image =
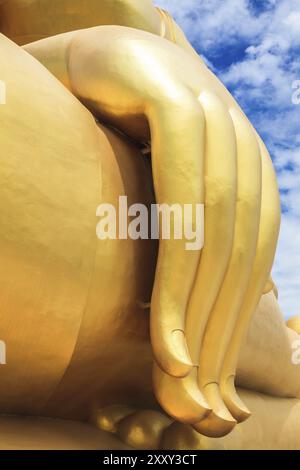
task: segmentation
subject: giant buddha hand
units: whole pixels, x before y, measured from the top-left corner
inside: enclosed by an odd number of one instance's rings
[[[101,26],[65,33],[26,45],[24,49],[38,60],[72,92],[95,117],[113,126],[137,141],[151,143],[153,177],[156,199],[159,204],[205,204],[205,244],[202,250],[186,251],[186,240],[160,240],[155,282],[151,302],[151,340],[156,364],[154,368],[154,386],[157,398],[165,410],[176,419],[191,424],[201,433],[215,437],[223,435],[249,416],[249,412],[236,393],[234,383],[238,354],[251,317],[267,284],[274,258],[280,221],[279,198],[275,175],[270,157],[263,143],[233,98],[220,82],[184,43],[182,48],[165,39],[155,35],[156,22],[160,17],[149,1],[95,2],[91,0],[92,9],[99,5],[98,24],[107,24],[109,20],[101,21],[101,11],[110,11],[108,5],[123,8],[123,22],[110,21],[124,26]],[[64,17],[69,18],[70,1],[66,0],[57,20],[61,32],[72,29],[73,23],[61,28]],[[139,8],[150,15],[140,14],[140,24],[132,12]],[[13,0],[11,4],[24,6],[27,1]],[[42,8],[46,0],[29,3]],[[80,3],[72,2],[75,14]],[[46,35],[56,34],[43,26]],[[81,27],[95,26],[86,22]]]

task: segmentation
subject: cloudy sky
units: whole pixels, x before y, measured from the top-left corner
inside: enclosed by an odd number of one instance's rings
[[[300,126],[300,103],[297,105],[292,103],[293,82],[300,79],[300,0],[155,0],[156,4],[168,10],[177,20],[196,49],[204,58],[219,78],[227,85],[265,141],[271,154],[277,171],[281,194],[283,219],[280,240],[273,275],[279,289],[280,303],[286,317],[300,314]]]

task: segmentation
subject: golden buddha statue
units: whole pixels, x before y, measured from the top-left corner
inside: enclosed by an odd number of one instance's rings
[[[287,328],[278,307],[275,287],[270,278],[280,226],[280,204],[275,172],[268,151],[232,96],[202,61],[168,13],[154,7],[151,0],[0,0],[0,78],[6,85],[6,104],[0,107],[1,132],[0,239],[1,260],[1,338],[7,347],[7,364],[1,367],[0,409],[3,429],[13,426],[15,434],[26,425],[22,416],[33,417],[26,432],[35,432],[35,446],[48,448],[58,444],[41,441],[40,429],[50,429],[54,418],[67,447],[89,421],[90,440],[85,446],[146,449],[259,448],[300,448],[300,439],[295,434],[300,416],[300,370],[291,359],[300,328],[296,319]],[[203,250],[185,250],[185,240],[136,240],[129,239],[99,240],[96,235],[96,209],[102,202],[116,205],[123,194],[132,203],[205,204],[205,242]],[[18,448],[29,447],[20,437]],[[151,146],[151,158],[144,150]],[[284,431],[277,437],[280,425]]]

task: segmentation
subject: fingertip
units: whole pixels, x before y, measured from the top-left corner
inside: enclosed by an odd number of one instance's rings
[[[237,424],[236,420],[230,418],[226,419],[222,416],[212,411],[207,417],[198,423],[193,425],[194,429],[201,434],[207,437],[216,438],[220,438],[225,436],[231,432]]]
[[[153,341],[153,346],[155,359],[160,368],[169,375],[174,377],[181,378],[186,377],[191,371],[194,366],[188,350],[184,332],[181,330],[177,329],[163,334],[160,337]]]
[[[212,409],[212,412],[206,417],[198,423],[193,425],[194,429],[200,433],[208,437],[216,438],[223,437],[228,434],[233,430],[237,423],[235,419],[228,410],[226,406],[221,397],[219,385],[216,383],[209,383],[204,388],[204,394],[206,398]]]
[[[239,423],[246,421],[251,415],[251,413],[245,404],[240,398],[236,391],[235,384],[234,385],[235,378],[234,376],[230,376],[223,382],[221,386],[221,390],[224,401],[230,412],[235,419]]]
[[[189,424],[196,423],[210,413],[211,409],[199,389],[196,378],[197,378],[197,373],[191,374],[184,378],[177,378],[166,374],[155,364],[153,370],[153,380],[154,390],[157,400],[166,412],[172,417],[180,422]]]

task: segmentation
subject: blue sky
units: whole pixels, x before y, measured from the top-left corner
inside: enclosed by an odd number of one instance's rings
[[[281,193],[282,207],[282,226],[273,275],[279,289],[280,303],[286,317],[300,314],[299,300],[300,296],[300,105],[292,104],[292,85],[295,80],[300,80],[300,0],[155,0],[156,4],[166,9],[175,17],[198,52],[204,57],[208,64],[234,95],[266,143],[276,168]]]

